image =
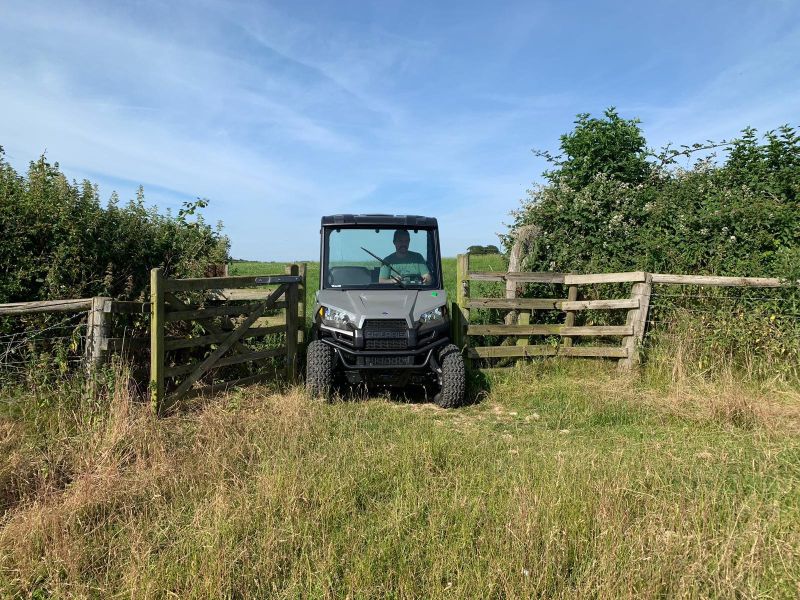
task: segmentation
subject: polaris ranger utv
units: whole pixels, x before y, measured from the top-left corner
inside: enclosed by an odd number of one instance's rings
[[[458,348],[450,340],[450,322],[443,283],[437,223],[436,218],[367,214],[323,216],[321,225],[320,285],[314,308],[314,320],[306,357],[306,388],[313,395],[329,398],[335,384],[363,384],[369,387],[401,387],[416,383],[434,392],[434,402],[443,408],[462,405],[465,391],[465,374],[463,358]]]

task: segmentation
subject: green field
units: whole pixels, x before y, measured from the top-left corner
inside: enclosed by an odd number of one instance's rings
[[[67,388],[3,391],[6,408],[0,421],[2,512],[0,523],[0,597],[53,597],[502,598],[729,597],[795,598],[800,584],[800,400],[796,392],[728,384],[663,387],[617,373],[608,362],[550,361],[526,366],[493,381],[472,406],[447,412],[429,404],[377,397],[329,404],[308,400],[299,389],[248,387],[158,422],[120,386],[99,404],[82,401]]]

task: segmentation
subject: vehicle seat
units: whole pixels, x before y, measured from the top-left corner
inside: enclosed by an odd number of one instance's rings
[[[328,276],[329,285],[367,285],[372,283],[372,277],[368,269],[364,267],[352,266],[345,266],[341,267],[330,267]]]

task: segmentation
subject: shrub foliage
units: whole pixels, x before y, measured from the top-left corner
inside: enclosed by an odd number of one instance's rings
[[[794,128],[786,125],[759,138],[755,129],[745,129],[742,137],[719,145],[727,151],[727,157],[719,163],[708,157],[697,160],[690,169],[677,168],[677,158],[710,146],[697,144],[679,150],[667,148],[645,160],[645,142],[636,120],[624,120],[609,108],[604,121],[579,114],[574,131],[561,137],[562,156],[541,152],[556,168],[545,173],[547,183],[533,188],[514,217],[513,227],[505,242],[510,245],[516,227],[535,223],[541,231],[526,258],[529,269],[538,270],[605,272],[632,270],[717,275],[793,277],[800,269],[800,138]]]
[[[101,203],[96,185],[87,180],[80,183],[69,181],[60,170],[58,163],[51,164],[44,156],[31,163],[25,176],[18,174],[6,160],[0,146],[0,254],[0,303],[6,302],[85,297],[100,295],[132,299],[143,298],[149,283],[149,270],[161,266],[173,277],[201,276],[207,265],[227,261],[229,243],[220,226],[210,227],[197,212],[206,205],[206,200],[185,203],[177,215],[159,213],[157,209],[145,207],[142,188],[128,204],[121,204],[115,193],[105,206]]]
[[[638,120],[626,120],[610,108],[601,119],[579,114],[573,131],[561,137],[561,155],[539,152],[554,167],[544,173],[545,183],[533,188],[517,212],[504,244],[510,248],[518,227],[535,224],[536,233],[524,259],[527,268],[534,271],[589,272],[645,271],[684,274],[780,277],[792,282],[800,279],[800,135],[789,124],[759,136],[756,130],[747,127],[739,138],[730,141],[664,148],[659,152],[648,151]],[[678,297],[657,297],[650,314],[664,326],[670,345],[691,339],[689,354],[703,368],[724,364],[770,375],[779,371],[796,376],[800,373],[800,295],[796,287],[782,290],[697,289],[674,292]],[[692,166],[680,168],[678,159],[686,159]],[[707,151],[721,151],[721,158]]]

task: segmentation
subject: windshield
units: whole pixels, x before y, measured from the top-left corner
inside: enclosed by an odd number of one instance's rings
[[[326,230],[326,249],[323,270],[323,287],[330,288],[439,288],[435,233],[432,229],[372,228],[343,228]]]

